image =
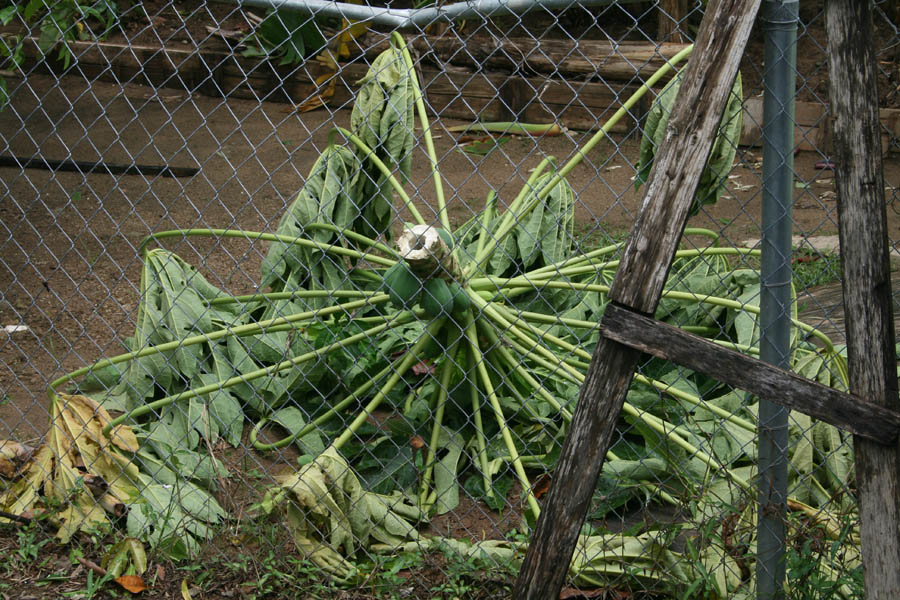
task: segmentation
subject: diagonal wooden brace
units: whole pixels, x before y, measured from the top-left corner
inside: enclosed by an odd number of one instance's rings
[[[651,355],[671,361],[791,409],[797,410],[854,434],[885,445],[894,444],[900,433],[900,413],[853,395],[841,392],[798,375],[724,347],[711,341],[611,303],[606,308],[601,324],[601,334],[608,338]]]

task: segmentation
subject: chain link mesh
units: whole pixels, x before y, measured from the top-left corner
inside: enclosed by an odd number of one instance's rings
[[[196,597],[281,597],[302,586],[311,597],[505,597],[512,585],[575,404],[619,254],[641,198],[635,182],[655,146],[642,138],[668,76],[632,104],[631,95],[695,36],[706,3],[666,0],[506,12],[403,32],[413,72],[386,28],[352,25],[324,11],[311,16],[217,3],[160,0],[140,3],[14,3],[1,9],[3,106],[0,121],[0,326],[0,545],[7,555],[0,592],[11,597],[26,583],[66,594],[123,575],[137,575],[151,597],[176,595],[181,585]],[[753,597],[756,588],[756,397],[655,358],[642,364],[631,389],[570,570],[565,597]],[[757,355],[761,213],[762,32],[755,32],[742,65],[743,127],[721,145],[731,151],[714,202],[697,206],[656,317],[744,352]],[[822,2],[801,2],[795,102],[794,305],[791,364],[798,373],[843,390],[847,388]],[[786,560],[789,597],[863,597],[851,436],[796,412],[791,415]],[[899,252],[898,25],[895,2],[876,2],[887,211],[894,266]],[[433,251],[421,262],[398,260],[397,243]],[[430,140],[417,113],[411,71],[420,84]],[[557,124],[531,135],[508,123]],[[571,164],[564,182],[551,189],[550,176]],[[450,233],[436,243],[417,223]],[[472,125],[505,122],[492,132]]]

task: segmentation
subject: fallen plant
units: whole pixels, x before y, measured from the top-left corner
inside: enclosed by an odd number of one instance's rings
[[[689,47],[660,69],[570,161],[558,168],[551,158],[543,160],[505,210],[492,192],[481,211],[455,230],[450,225],[428,121],[409,53],[396,33],[391,48],[375,60],[352,113],[350,130],[338,128],[275,233],[204,229],[160,232],[145,240],[140,307],[130,352],[104,360],[53,382],[50,394],[54,415],[64,417],[72,407],[90,411],[38,450],[27,473],[0,500],[6,511],[21,515],[51,496],[64,505],[61,535],[108,521],[72,494],[76,447],[86,471],[114,464],[122,475],[99,474],[124,487],[116,497],[126,506],[128,533],[177,556],[191,555],[226,515],[209,493],[227,473],[212,449],[221,441],[237,446],[246,420],[255,422],[249,439],[260,452],[296,444],[301,452],[299,469],[284,475],[256,508],[261,513],[283,512],[299,550],[341,582],[360,577],[353,560],[364,551],[391,552],[442,546],[514,562],[523,544],[492,540],[472,545],[421,535],[417,524],[457,508],[461,490],[497,509],[512,504],[530,523],[541,511],[533,481],[553,467],[591,357],[621,244],[613,244],[578,255],[574,241],[574,194],[565,177],[640,97],[691,52]],[[581,583],[596,585],[625,578],[659,586],[672,572],[683,589],[702,579],[710,597],[734,597],[753,587],[734,570],[753,561],[752,506],[756,404],[710,379],[655,359],[642,367],[624,406],[619,438],[610,451],[598,484],[594,521],[633,501],[691,506],[695,522],[719,523],[722,507],[743,507],[733,528],[743,533],[740,545],[722,531],[681,553],[671,550],[666,535],[586,532],[571,571]],[[656,317],[745,352],[758,354],[759,273],[731,266],[730,258],[758,255],[756,251],[721,247],[713,232],[691,228],[684,233],[709,239],[708,247],[679,249]],[[800,418],[792,436],[792,487],[797,501],[823,514],[847,510],[852,457],[839,430]],[[192,236],[271,241],[261,277],[263,293],[235,297],[209,283],[198,270],[156,244]],[[796,371],[829,385],[846,381],[845,361],[827,338],[795,319],[793,361]],[[413,114],[417,111],[435,184],[438,224],[427,223],[394,172],[407,177],[413,148]],[[698,205],[716,199],[740,128],[726,121],[718,154]],[[395,195],[414,220],[390,247]],[[290,435],[271,443],[260,442],[260,431],[276,424]],[[56,390],[76,381],[80,396],[68,396]],[[515,481],[522,497],[509,497]],[[804,339],[816,336],[825,350]]]

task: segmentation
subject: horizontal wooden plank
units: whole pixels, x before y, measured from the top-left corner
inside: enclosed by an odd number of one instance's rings
[[[184,90],[211,95],[299,104],[307,100],[321,89],[314,81],[326,72],[321,63],[311,60],[300,66],[279,65],[274,61],[262,61],[219,50],[166,48],[139,45],[129,46],[105,42],[71,42],[79,71],[87,78],[119,83],[126,82]],[[443,69],[421,66],[420,73],[428,105],[437,117],[465,120],[518,120],[537,123],[556,123],[571,129],[597,129],[637,89],[637,85],[531,77],[453,67]],[[354,99],[358,80],[366,74],[368,66],[362,57],[342,64],[331,104],[339,108]],[[62,72],[56,60],[41,61],[35,42],[25,45],[28,70]],[[621,120],[612,131],[625,133],[637,125],[636,115],[646,108],[646,102],[636,108],[635,114]]]
[[[440,67],[450,64],[481,70],[485,68],[507,73],[532,72],[551,75],[564,79],[568,76],[595,77],[605,80],[629,81],[648,78],[669,59],[686,47],[686,44],[630,41],[615,42],[610,40],[584,40],[520,37],[512,38],[477,34],[465,36],[452,35],[416,37],[409,41],[422,60],[436,63]]]
[[[601,332],[603,336],[627,346],[676,363],[752,393],[793,410],[797,410],[852,433],[883,444],[894,444],[900,432],[900,413],[890,410],[863,399],[828,387],[745,355],[618,305],[611,303],[607,307],[601,323]]]

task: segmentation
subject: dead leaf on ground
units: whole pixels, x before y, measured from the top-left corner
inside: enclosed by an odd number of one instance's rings
[[[193,600],[193,598],[188,585],[188,581],[184,578],[181,583],[181,593],[183,600]]]
[[[35,448],[12,440],[0,440],[0,476],[9,479],[13,479],[17,477],[24,471],[34,454]]]
[[[142,578],[137,575],[124,575],[113,580],[123,588],[128,591],[135,594],[145,591],[148,587]]]

